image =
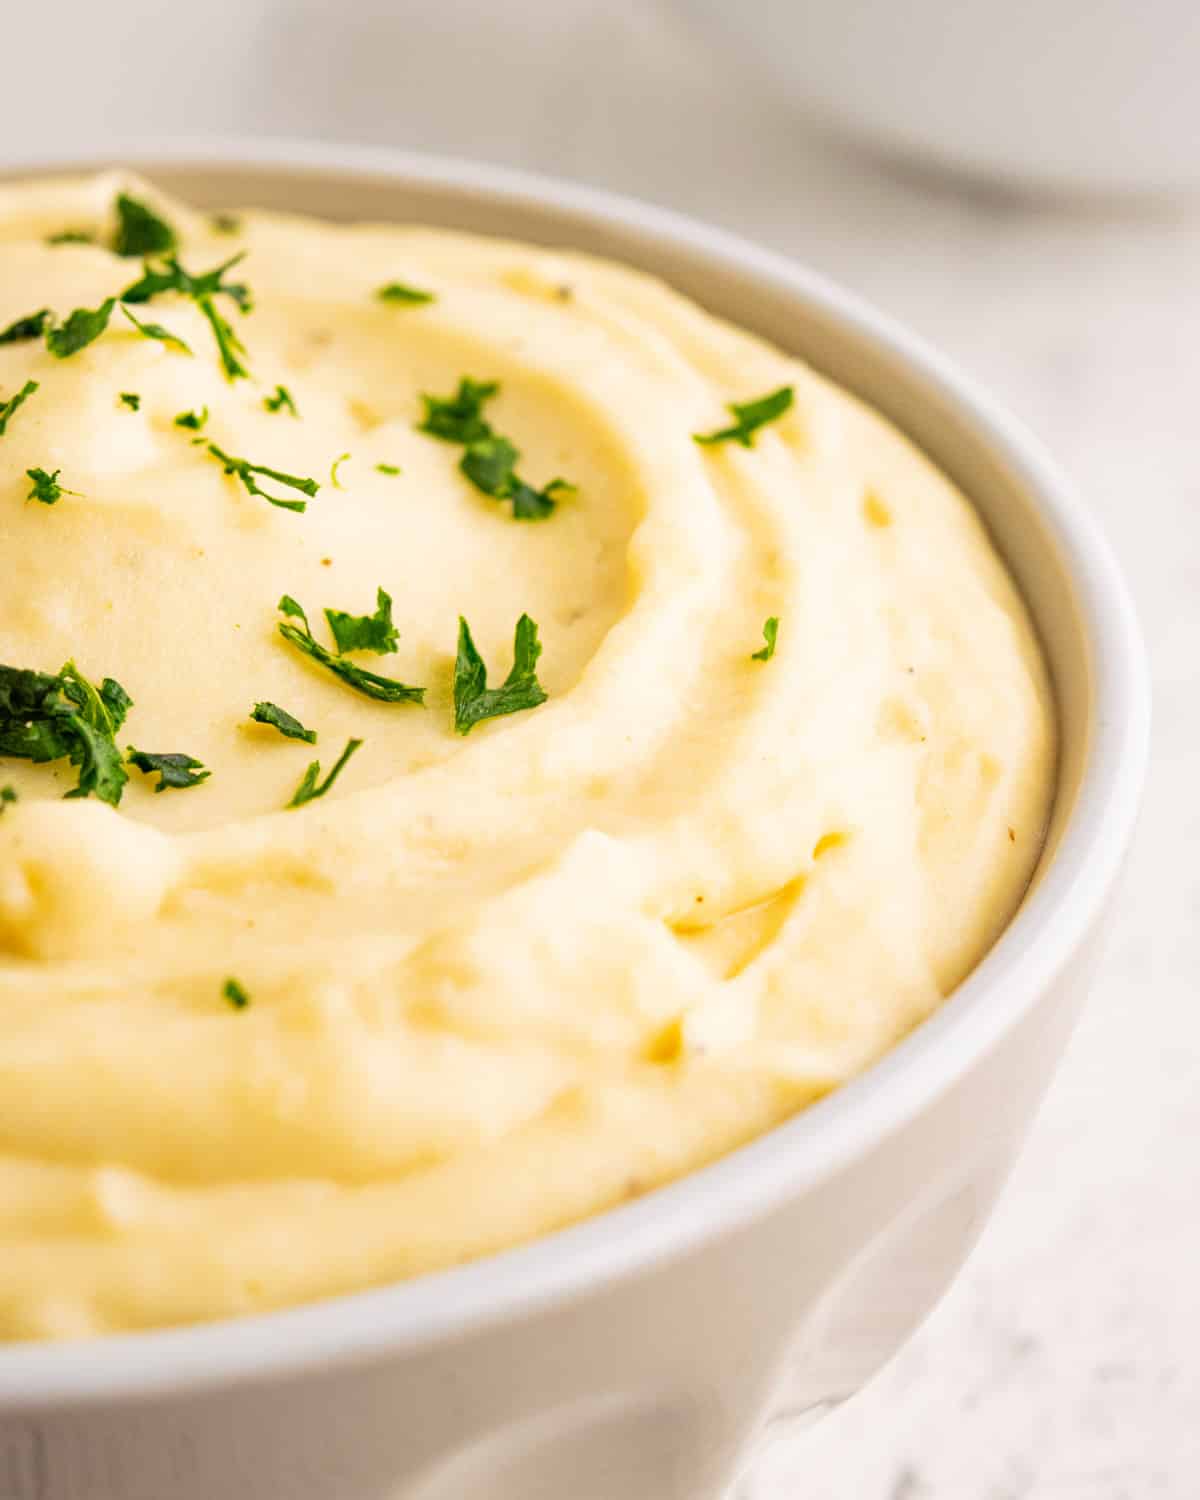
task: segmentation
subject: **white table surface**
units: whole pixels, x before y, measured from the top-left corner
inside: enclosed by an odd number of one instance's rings
[[[788,110],[658,3],[510,0],[504,5],[248,0],[213,0],[203,13],[240,44],[220,65],[191,40],[190,11],[134,0],[122,7],[71,5],[70,46],[53,7],[24,7],[4,20],[13,55],[42,56],[56,72],[53,108],[47,109],[43,69],[5,70],[5,152],[23,150],[20,121],[51,145],[93,144],[105,135],[238,130],[373,140],[517,163],[636,193],[723,223],[808,261],[902,317],[955,356],[1037,430],[1075,476],[1125,561],[1141,610],[1157,683],[1156,747],[1143,823],[1101,981],[1002,1206],[957,1288],[913,1344],[875,1386],[813,1433],[766,1453],[750,1490],[754,1500],[1197,1500],[1200,1479],[1200,755],[1200,214],[1058,213],[890,174],[814,142]]]

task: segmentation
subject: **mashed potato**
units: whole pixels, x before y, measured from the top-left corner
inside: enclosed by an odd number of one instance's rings
[[[956,488],[887,423],[809,369],[634,271],[586,257],[414,227],[344,227],[261,213],[216,223],[121,175],[0,188],[0,662],[0,715],[0,1063],[0,1337],[70,1337],[236,1315],[388,1282],[527,1240],[688,1172],[774,1125],[867,1065],[930,1012],[978,960],[1014,911],[1036,861],[1053,785],[1053,711],[1027,614],[974,513]]]

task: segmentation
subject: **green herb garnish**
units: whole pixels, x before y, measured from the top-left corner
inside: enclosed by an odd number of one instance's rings
[[[157,794],[169,789],[180,789],[199,785],[211,775],[210,771],[204,768],[202,762],[182,753],[155,753],[142,751],[130,746],[128,750],[128,762],[147,775],[157,774],[161,777],[154,789]]]
[[[752,654],[751,659],[758,661],[769,661],[775,653],[778,634],[779,618],[773,616],[766,619],[762,628],[762,634],[765,642],[765,646]]]
[[[230,235],[238,233],[241,227],[241,222],[238,216],[227,213],[218,213],[211,217],[210,224],[213,231],[220,234]]]
[[[708,434],[694,434],[694,441],[704,445],[712,445],[732,440],[748,448],[753,446],[753,434],[761,427],[782,417],[792,407],[794,396],[793,387],[787,386],[747,403],[729,403],[727,407],[736,420],[733,425]]]
[[[338,677],[356,691],[378,701],[393,703],[408,702],[424,703],[424,687],[413,687],[358,667],[342,656],[334,654],[314,639],[304,610],[294,598],[284,594],[277,607],[283,614],[302,621],[303,630],[285,622],[278,622],[278,629],[283,638]]]
[[[250,1006],[250,996],[240,983],[234,978],[230,977],[226,979],[222,989],[222,997],[235,1009],[244,1009]]]
[[[40,467],[27,469],[26,473],[32,482],[33,486],[26,498],[30,500],[36,500],[48,505],[54,505],[63,494],[78,495],[79,493],[62,486],[57,481],[62,469],[57,469],[51,473]]]
[[[141,335],[149,339],[161,342],[182,352],[191,355],[193,351],[187,343],[162,325],[157,323],[141,321],[126,306],[122,305],[123,314]]]
[[[461,472],[482,492],[494,498],[511,500],[515,520],[538,520],[547,518],[554,510],[557,498],[575,492],[575,486],[561,478],[556,478],[539,491],[519,478],[514,467],[521,454],[509,440],[501,436],[492,435],[469,444],[460,464]]]
[[[306,728],[300,721],[277,705],[268,701],[256,703],[250,717],[253,721],[274,727],[279,733],[287,738],[301,741],[311,744],[317,744],[317,731]]]
[[[323,782],[319,782],[321,766],[319,761],[314,761],[309,765],[299,786],[287,806],[293,808],[302,806],[325,795],[329,791],[352,756],[364,742],[358,739],[350,739],[343,752]]]
[[[114,253],[123,257],[142,257],[169,253],[177,247],[177,236],[173,228],[143,202],[123,193],[116,198],[116,209],[118,221],[113,244]]]
[[[120,684],[106,677],[98,690],[78,671],[73,662],[67,662],[58,676],[0,665],[0,755],[43,763],[65,758],[79,769],[78,784],[67,796],[72,798],[93,795],[115,807],[128,779],[115,738],[133,702]]]
[[[331,467],[331,483],[333,487],[339,489],[344,488],[341,484],[338,476],[341,465],[350,459],[351,455],[347,452],[340,455],[333,463]]]
[[[89,245],[95,243],[95,236],[93,232],[84,230],[66,230],[58,232],[47,237],[45,243],[51,246],[57,246],[66,244]]]
[[[387,463],[378,463],[375,466],[377,472],[392,477],[400,475],[402,471],[400,467],[396,465]]]
[[[392,281],[380,287],[376,293],[377,299],[386,303],[404,305],[418,305],[432,303],[436,295],[428,291],[415,288],[398,281]]]
[[[395,652],[398,642],[398,633],[392,622],[392,598],[381,587],[377,591],[377,609],[373,615],[353,615],[326,607],[324,613],[333,635],[339,654],[359,650],[369,651],[382,655]]]
[[[241,283],[226,283],[224,274],[244,258],[245,252],[241,252],[209,272],[194,276],[184,269],[174,256],[167,256],[161,269],[144,264],[142,278],[126,289],[120,297],[123,302],[141,303],[165,292],[174,291],[191,298],[212,328],[224,370],[229,381],[248,376],[249,372],[237,356],[246,353],[233,328],[218,310],[214,299],[219,293],[230,297],[244,314],[251,309],[252,301],[248,287]]]
[[[418,424],[418,430],[448,442],[468,444],[491,435],[492,428],[482,414],[485,403],[499,392],[499,382],[477,382],[468,377],[463,377],[454,396],[445,399],[423,394],[421,398],[425,409],[424,420]]]
[[[264,398],[264,406],[269,412],[276,413],[286,408],[293,417],[300,417],[294,399],[289,390],[282,385],[277,385],[275,393]]]
[[[32,340],[42,337],[53,315],[50,310],[45,308],[16,320],[0,333],[0,345]]]
[[[287,499],[272,495],[258,485],[253,476],[259,474],[313,498],[319,490],[319,484],[312,479],[288,474],[263,465],[253,464],[244,459],[229,455],[215,444],[208,442],[206,450],[223,464],[226,475],[236,476],[250,495],[260,496],[276,507],[303,514],[307,507],[307,502]]]
[[[426,416],[417,428],[443,440],[462,443],[467,449],[460,463],[461,472],[477,489],[493,498],[511,501],[514,520],[541,520],[553,513],[558,498],[575,490],[569,482],[558,477],[540,490],[523,481],[515,471],[521,453],[508,439],[496,433],[482,413],[484,404],[500,390],[497,382],[477,382],[463,376],[456,394],[448,399],[422,395]]]
[[[46,344],[50,353],[60,359],[68,358],[86,347],[100,337],[107,328],[117,299],[109,296],[95,309],[78,308],[73,310],[62,325],[48,328],[46,332]]]
[[[11,785],[4,785],[0,790],[0,817],[2,817],[7,807],[15,803],[19,800],[17,790]]]
[[[197,432],[203,429],[209,418],[209,408],[205,405],[199,413],[192,411],[180,413],[174,419],[173,425],[180,428],[189,429]]]
[[[478,723],[487,719],[533,708],[546,701],[547,695],[537,680],[536,665],[542,651],[536,623],[524,613],[516,624],[514,643],[514,664],[503,685],[497,689],[487,689],[487,669],[476,648],[467,621],[460,616],[457,654],[453,683],[456,732],[465,736]]]
[[[0,401],[0,437],[5,435],[10,420],[22,404],[40,388],[36,381],[28,380],[24,387],[7,401]]]
[[[119,396],[120,403],[135,413],[140,409],[141,402],[141,398],[139,394],[130,392],[122,392]]]

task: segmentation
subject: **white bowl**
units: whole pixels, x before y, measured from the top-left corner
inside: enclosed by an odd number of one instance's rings
[[[982,1226],[1052,1071],[1096,961],[1099,929],[1135,819],[1147,756],[1148,686],[1138,630],[1121,576],[1085,508],[1025,432],[915,338],[816,275],[728,235],[647,206],[498,169],[363,150],[232,145],[123,155],[120,159],[202,206],[271,205],[339,217],[418,220],[588,249],[656,271],[714,311],[793,349],[886,413],[953,476],[979,506],[1029,601],[1053,669],[1061,718],[1060,787],[1046,851],[1027,901],[997,945],[940,1011],[866,1074],[754,1143],[658,1192],[526,1247],[392,1287],[259,1318],[75,1344],[0,1347],[0,1468],[5,1500],[528,1500],[711,1500],[724,1493],[765,1421],[804,1421],[854,1392],[893,1352],[946,1288]]]
[[[1200,56],[1200,8],[1191,0],[895,0],[675,0],[717,29],[720,47],[741,51],[767,71],[808,115],[842,132],[901,154],[1013,186],[1068,193],[1159,195],[1200,187],[1200,93],[1195,85]]]

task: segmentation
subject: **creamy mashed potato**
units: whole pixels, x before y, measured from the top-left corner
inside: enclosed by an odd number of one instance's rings
[[[641,1193],[762,1133],[870,1063],[932,1010],[980,957],[1014,911],[1036,860],[1053,785],[1054,733],[1046,676],[1025,610],[972,509],[949,481],[887,423],[807,368],[632,270],[585,257],[422,228],[345,227],[253,212],[222,226],[123,176],[0,188],[0,331],[0,407],[34,383],[0,435],[0,662],[53,677],[57,719],[77,707],[57,675],[69,659],[92,685],[113,678],[133,702],[104,745],[191,757],[171,788],[125,761],[121,794],[65,799],[87,765],[0,757],[0,972],[0,1337],[65,1338],[240,1314],[378,1284],[510,1246]],[[115,306],[104,331],[70,353],[73,309],[98,309],[142,277],[140,261],[113,253],[114,199],[124,189],[176,228],[181,262],[194,276],[245,250],[225,279],[249,286],[254,308],[176,286],[129,308],[191,349],[143,333]],[[515,472],[554,509],[533,521],[462,473],[465,445],[423,432],[424,394],[451,397],[463,376],[499,385],[476,415],[520,450]],[[424,702],[373,700],[278,633],[282,595],[304,606],[316,641],[333,652],[325,607],[369,618],[385,590],[399,638],[334,660],[424,690]],[[540,701],[455,733],[455,661],[463,615],[495,689],[514,665],[514,626],[523,613],[538,624]],[[741,443],[692,440],[731,423],[728,407],[789,386],[792,404]],[[246,470],[262,489],[308,508],[282,510],[226,472],[223,454],[319,485],[315,494]],[[322,797],[287,808],[311,760],[327,774],[350,738],[364,742]],[[319,737],[314,745],[249,718],[257,702],[274,703]],[[227,379],[215,334],[224,318],[243,347],[244,378]],[[759,658],[769,617],[779,620],[775,654]]]

